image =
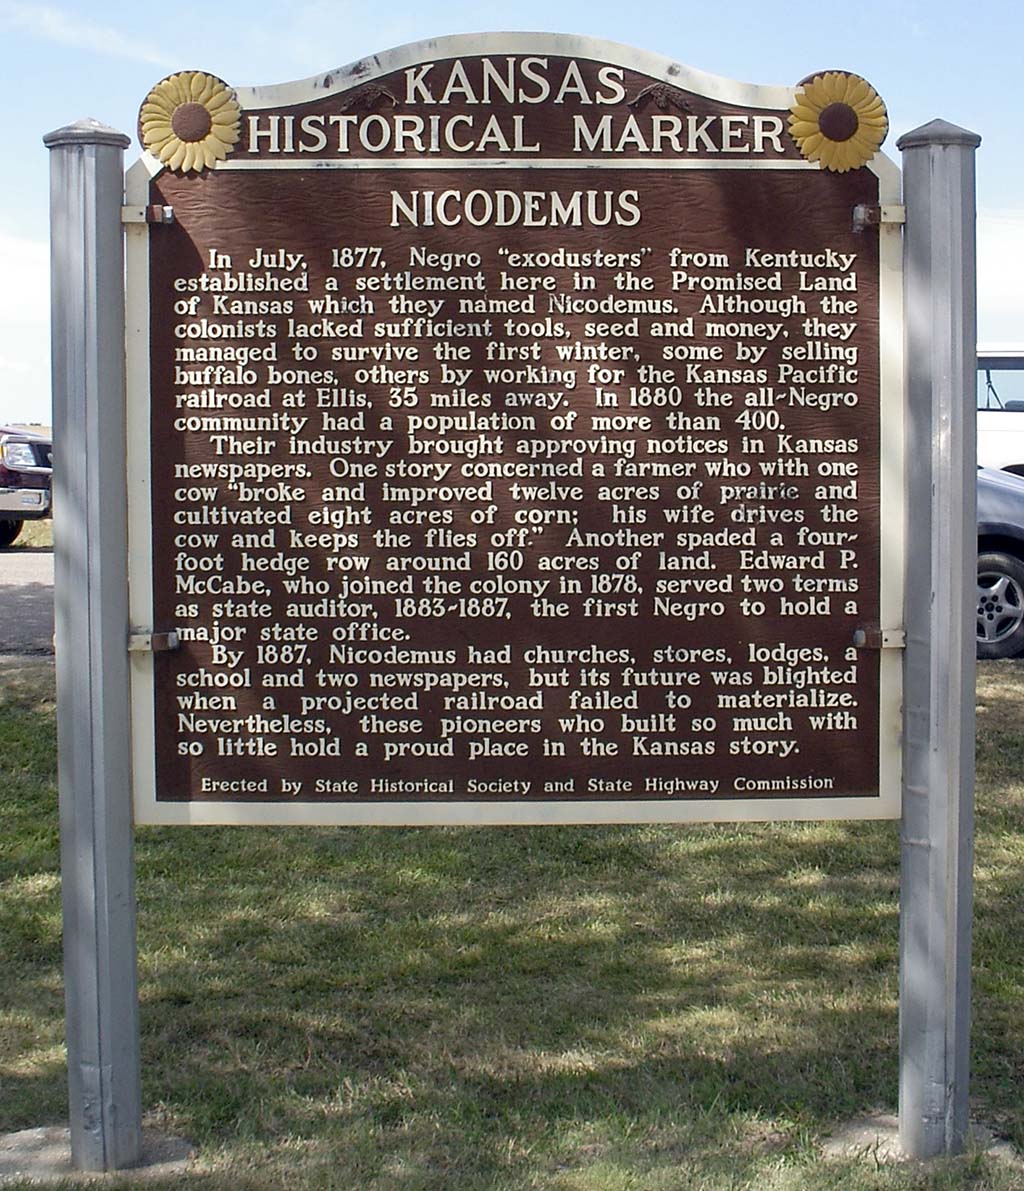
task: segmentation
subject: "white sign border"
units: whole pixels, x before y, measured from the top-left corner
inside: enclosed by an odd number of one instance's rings
[[[155,765],[155,695],[153,654],[131,653],[131,745],[135,825],[395,826],[593,824],[847,820],[898,818],[901,810],[902,656],[898,649],[882,649],[879,662],[879,795],[838,797],[623,800],[516,800],[345,802],[160,801],[157,797]],[[542,54],[593,59],[629,68],[714,100],[745,106],[784,109],[791,103],[794,89],[751,85],[697,71],[656,54],[590,38],[565,34],[465,34],[410,44],[299,82],[235,90],[243,110],[295,105],[360,86],[377,77],[429,61],[486,54]],[[881,470],[880,612],[883,630],[902,626],[905,553],[905,414],[902,289],[902,236],[900,226],[883,224],[879,231]],[[126,255],[127,315],[126,327],[130,614],[133,634],[151,632],[153,612],[149,352],[149,224],[128,224]],[[149,182],[163,167],[146,152],[126,173],[126,203],[145,207],[149,201]],[[901,201],[901,174],[895,163],[879,152],[868,167],[879,177],[879,203],[893,206]],[[564,162],[505,160],[490,163],[492,168],[567,168]],[[802,160],[769,163],[772,168],[817,168]],[[458,161],[446,167],[478,170],[484,163]],[[223,163],[216,168],[259,168],[256,162]],[[680,168],[677,162],[661,161],[640,168]],[[766,168],[755,161],[742,161],[741,169]],[[363,161],[330,164],[370,169]],[[572,168],[595,168],[589,161],[571,163]],[[709,168],[707,162],[688,164],[688,168]],[[389,168],[390,162],[373,162],[373,168]]]

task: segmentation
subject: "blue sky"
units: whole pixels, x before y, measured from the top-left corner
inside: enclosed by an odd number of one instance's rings
[[[793,84],[811,72],[832,68],[854,70],[873,84],[888,105],[893,130],[884,150],[898,159],[895,142],[902,133],[938,117],[980,133],[984,141],[978,155],[979,255],[979,339],[990,342],[1024,342],[1024,169],[1021,146],[1023,105],[1019,89],[1024,10],[1012,0],[941,1],[860,0],[859,4],[768,4],[760,0],[730,0],[701,4],[594,0],[566,3],[519,0],[514,4],[393,0],[388,3],[318,2],[243,4],[236,0],[124,6],[100,0],[87,4],[0,0],[0,21],[8,112],[0,208],[0,419],[49,422],[48,288],[48,156],[40,138],[56,128],[90,115],[133,136],[138,108],[152,84],[175,69],[202,68],[238,86],[297,80],[403,43],[455,33],[512,29],[584,34],[651,50],[707,72],[754,83]]]

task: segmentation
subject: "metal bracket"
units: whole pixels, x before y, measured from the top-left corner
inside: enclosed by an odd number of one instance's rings
[[[853,232],[862,233],[868,228],[888,224],[903,225],[906,220],[906,207],[900,204],[879,205],[859,204],[853,208]]]
[[[903,649],[906,645],[906,634],[904,629],[881,629],[875,626],[864,626],[855,630],[853,637],[853,643],[856,648],[868,650]]]
[[[121,223],[126,224],[142,223],[153,224],[170,224],[175,222],[173,206],[150,205],[148,206],[123,206],[121,212]]]
[[[180,640],[177,631],[172,630],[167,632],[137,632],[129,635],[128,649],[130,653],[154,653],[174,651],[180,647]]]

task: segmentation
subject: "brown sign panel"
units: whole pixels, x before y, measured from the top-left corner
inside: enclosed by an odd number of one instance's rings
[[[890,203],[894,169],[886,163],[834,172],[807,161],[789,132],[792,93],[713,80],[656,59],[568,38],[461,38],[403,50],[323,79],[238,96],[237,134],[215,167],[135,168],[129,200],[173,211],[173,222],[133,228],[132,428],[134,619],[140,630],[177,634],[178,649],[134,654],[137,815],[141,821],[489,822],[885,815],[896,813],[898,668],[888,644],[898,623],[900,396],[888,389],[899,355],[881,333],[898,279],[890,227],[855,230],[854,210]]]

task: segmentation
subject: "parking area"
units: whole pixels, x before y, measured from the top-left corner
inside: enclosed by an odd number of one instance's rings
[[[53,594],[53,550],[38,548],[13,548],[0,551],[0,654],[42,655],[53,654],[54,613]]]

